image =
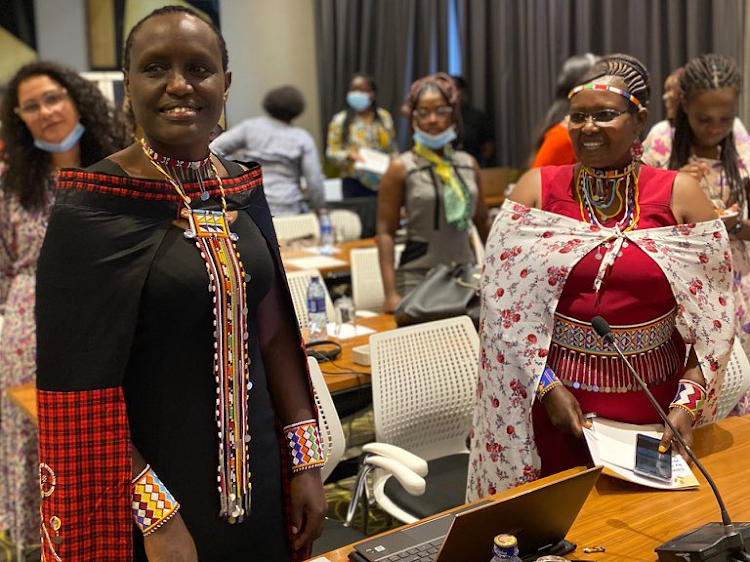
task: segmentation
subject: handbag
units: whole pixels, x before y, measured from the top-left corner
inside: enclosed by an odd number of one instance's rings
[[[480,289],[481,268],[474,264],[462,264],[454,265],[438,264],[429,271],[423,281],[403,297],[394,313],[397,326],[405,326],[468,314],[477,328],[479,323],[480,307],[479,293]]]

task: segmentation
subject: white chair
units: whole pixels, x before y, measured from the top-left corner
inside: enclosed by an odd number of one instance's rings
[[[472,428],[473,405],[477,385],[479,338],[470,317],[462,316],[374,334],[370,337],[373,401],[376,441],[401,448],[429,462],[426,472],[413,458],[408,466],[412,471],[425,478],[426,488],[422,497],[395,480],[389,466],[373,466],[369,458],[365,456],[355,493],[363,487],[362,479],[373,469],[373,497],[382,509],[406,524],[464,503],[468,463],[467,438]],[[355,494],[350,505],[352,511],[361,495]],[[370,444],[363,447],[366,452],[378,451]]]
[[[483,266],[485,258],[485,248],[477,229],[473,222],[471,223],[469,228],[470,242],[476,258],[477,264],[481,267]]]
[[[322,481],[326,481],[344,455],[346,447],[345,435],[333,400],[316,358],[308,357],[308,368],[313,389],[313,393],[318,415],[318,427],[325,463],[321,473]],[[327,518],[323,534],[314,547],[313,554],[320,554],[365,538],[365,535],[351,529],[339,522]],[[424,481],[417,475],[405,467],[397,467],[397,477],[402,479],[405,486],[418,487],[424,488]],[[394,447],[390,449],[382,449],[386,453],[390,453],[410,460],[411,455]],[[373,462],[388,465],[391,460],[385,457],[373,458]]]
[[[317,276],[320,280],[325,290],[326,298],[326,313],[328,322],[333,322],[335,318],[334,310],[330,295],[326,286],[323,278],[318,270],[310,270],[287,272],[287,278],[292,298],[295,311],[300,329],[307,328],[309,323],[307,308],[307,292],[311,277]]]
[[[350,263],[353,301],[358,312],[365,311],[382,312],[385,298],[378,252],[378,247],[370,248],[355,248],[350,251]],[[403,243],[395,246],[395,263],[397,264],[404,247]]]
[[[307,214],[277,216],[273,217],[273,222],[277,237],[279,242],[310,238],[316,241],[319,239],[320,227],[317,216],[313,213],[305,213]]]
[[[739,400],[750,388],[750,362],[742,347],[739,337],[735,337],[733,348],[726,369],[717,406],[717,421],[726,418],[728,415],[737,404]]]
[[[362,229],[362,224],[359,215],[350,210],[342,209],[335,209],[330,211],[331,224],[332,224],[337,241],[352,241],[361,239]]]

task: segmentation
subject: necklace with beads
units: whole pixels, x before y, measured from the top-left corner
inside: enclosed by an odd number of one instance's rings
[[[585,222],[589,222],[602,228],[614,228],[617,234],[615,241],[610,240],[598,246],[595,255],[596,260],[602,260],[609,252],[615,252],[610,261],[622,256],[622,248],[628,248],[628,241],[622,239],[622,234],[636,228],[640,217],[640,212],[638,186],[638,178],[635,172],[634,163],[631,162],[624,170],[595,171],[581,164],[576,181],[576,186],[579,200],[581,219]],[[601,223],[617,217],[622,211],[622,216],[613,227],[606,227]],[[606,212],[613,204],[615,197],[620,201],[614,212]],[[606,192],[611,189],[609,200],[604,202]]]
[[[198,161],[184,161],[160,156],[141,138],[142,149],[149,161],[177,191],[183,202],[182,216],[188,217],[189,227],[184,234],[186,239],[194,241],[205,263],[209,279],[209,291],[212,295],[214,319],[214,373],[217,385],[216,416],[219,443],[218,458],[218,489],[220,496],[220,515],[230,523],[241,522],[251,506],[251,484],[248,454],[250,435],[247,415],[248,393],[252,386],[249,375],[246,287],[247,276],[235,245],[238,236],[230,230],[225,195],[221,178],[210,156]],[[207,183],[216,181],[221,199],[221,210],[193,209],[189,198],[183,188],[183,182],[193,179],[199,183],[202,202],[211,198]]]

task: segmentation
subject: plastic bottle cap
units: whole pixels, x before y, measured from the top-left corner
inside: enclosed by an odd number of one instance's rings
[[[494,539],[494,544],[502,548],[511,548],[518,545],[517,540],[515,536],[507,534],[498,534]]]

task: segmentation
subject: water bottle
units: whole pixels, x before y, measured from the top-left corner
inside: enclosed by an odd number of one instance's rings
[[[327,339],[327,323],[325,289],[317,276],[311,278],[307,293],[308,329],[308,341],[313,342]]]
[[[334,237],[333,232],[333,228],[329,214],[326,209],[321,209],[319,213],[321,254],[326,255],[331,255],[333,252]]]
[[[490,562],[522,562],[519,556],[519,552],[517,540],[515,536],[507,534],[499,534],[494,538],[493,545],[493,556]]]

